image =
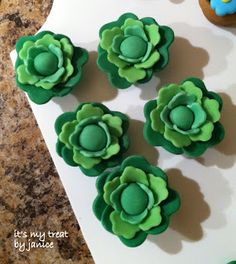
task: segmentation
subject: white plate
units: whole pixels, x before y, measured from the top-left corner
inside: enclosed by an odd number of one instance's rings
[[[57,169],[86,241],[97,264],[144,263],[181,264],[185,263],[200,264],[222,264],[236,258],[236,168],[235,164],[236,152],[235,136],[236,98],[236,29],[221,29],[209,23],[202,14],[197,1],[159,0],[55,0],[50,15],[41,30],[47,30],[68,35],[74,43],[91,51],[91,57],[84,73],[84,79],[78,89],[68,96],[55,99],[44,105],[40,106],[30,102],[33,111]],[[100,223],[93,214],[91,206],[96,195],[95,182],[96,178],[85,177],[78,168],[69,167],[55,152],[56,135],[54,129],[54,122],[58,115],[66,111],[73,111],[81,101],[97,101],[102,102],[113,110],[121,111],[128,114],[131,119],[131,143],[130,154],[143,154],[152,164],[157,165],[169,172],[170,185],[179,192],[182,198],[182,210],[172,218],[170,227],[166,232],[158,236],[150,236],[143,245],[137,248],[128,248],[121,243],[118,238],[104,230]],[[146,101],[152,99],[156,96],[156,87],[171,82],[179,82],[188,76],[194,76],[204,79],[208,89],[223,93],[224,104],[223,121],[226,128],[226,139],[218,148],[208,150],[202,158],[196,159],[187,159],[182,156],[175,156],[160,148],[158,150],[146,144],[142,137],[143,117],[143,107]],[[120,91],[110,88],[105,75],[98,70],[95,63],[95,53],[98,42],[98,31],[103,24],[116,20],[123,12],[132,12],[141,17],[149,16],[153,17],[162,25],[169,25],[175,32],[176,37],[175,42],[171,49],[170,65],[159,75],[160,79],[156,78],[139,88],[135,87]],[[11,60],[15,61],[16,55],[13,51]]]

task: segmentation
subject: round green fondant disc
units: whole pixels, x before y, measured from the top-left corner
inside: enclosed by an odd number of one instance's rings
[[[141,38],[137,36],[132,36],[128,37],[122,42],[120,46],[120,50],[123,56],[126,57],[130,58],[135,59],[139,58],[145,55],[147,47],[147,45],[145,41]]]
[[[137,185],[139,184],[133,183],[132,183],[122,192],[121,197],[121,205],[125,212],[131,215],[135,215],[139,214],[143,212],[147,206],[148,202],[148,197],[144,190]]]
[[[36,71],[41,75],[47,76],[51,75],[57,71],[58,65],[58,61],[57,57],[53,54],[49,52],[43,52],[36,56],[36,57],[34,60],[34,66]]]
[[[107,140],[106,134],[105,132],[100,126],[96,125],[92,124],[94,125],[89,125],[84,128],[80,134],[79,139],[80,145],[85,149],[91,151],[97,151],[101,150],[106,146]]]
[[[192,111],[188,107],[184,106],[179,106],[175,108],[170,112],[170,116],[169,117],[172,123],[176,125],[179,128],[185,130],[189,130],[191,127],[193,123],[194,119],[194,115]]]

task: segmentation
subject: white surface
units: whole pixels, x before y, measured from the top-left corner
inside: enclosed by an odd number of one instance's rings
[[[170,65],[156,78],[141,88],[133,87],[124,91],[120,91],[110,88],[105,75],[96,68],[94,53],[85,69],[84,79],[80,85],[72,94],[65,97],[55,99],[44,105],[40,106],[30,102],[31,106],[44,137],[83,233],[93,256],[97,264],[144,263],[181,264],[185,263],[198,264],[222,264],[236,258],[236,168],[235,164],[236,152],[235,134],[236,96],[236,29],[222,29],[209,23],[202,14],[197,1],[142,0],[55,0],[51,13],[41,30],[50,30],[68,35],[74,43],[91,51],[95,51],[98,43],[98,32],[100,27],[107,22],[116,20],[123,12],[132,12],[141,17],[152,16],[162,25],[169,25],[175,31],[176,39],[171,49]],[[68,166],[55,152],[56,135],[54,131],[54,122],[57,116],[66,111],[73,111],[81,101],[99,101],[105,103],[109,108],[127,113],[131,117],[131,146],[130,154],[143,154],[153,164],[158,164],[161,168],[169,171],[170,185],[179,192],[182,198],[182,209],[172,219],[170,227],[166,232],[158,236],[150,236],[143,245],[137,248],[129,248],[123,245],[116,237],[105,231],[92,212],[92,203],[96,195],[95,184],[96,179],[83,176],[79,169]],[[146,144],[142,137],[143,108],[145,101],[156,97],[156,87],[169,82],[179,82],[190,75],[202,78],[210,90],[222,92],[225,105],[222,121],[226,128],[226,139],[218,148],[209,150],[202,158],[194,160],[187,159],[182,156],[175,156],[162,149],[156,149]],[[16,54],[12,54],[13,61]]]

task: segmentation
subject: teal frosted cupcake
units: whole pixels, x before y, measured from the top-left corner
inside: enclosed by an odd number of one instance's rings
[[[47,31],[43,31],[34,36],[27,36],[19,39],[16,44],[17,58],[15,66],[17,86],[28,94],[29,98],[34,102],[38,104],[43,104],[49,101],[52,97],[59,96],[66,96],[79,82],[82,75],[82,68],[88,59],[88,54],[86,50],[74,46],[69,38],[63,35],[54,33]]]
[[[217,94],[213,92],[209,92],[202,81],[196,78],[190,78],[183,81],[180,85],[176,84],[172,84],[162,87],[159,91],[157,99],[150,101],[145,105],[144,112],[146,119],[144,130],[144,137],[149,144],[156,146],[161,146],[171,153],[178,154],[184,154],[191,157],[196,157],[202,155],[208,148],[221,142],[224,137],[224,129],[220,122],[221,112],[223,103],[221,97]]]
[[[106,73],[112,85],[122,89],[127,88],[136,83],[144,83],[149,81],[155,72],[159,71],[164,69],[168,63],[169,59],[169,54],[168,50],[174,39],[174,33],[168,26],[160,26],[154,19],[149,17],[140,19],[135,15],[131,13],[125,13],[118,20],[104,25],[99,31],[100,41],[98,49],[98,58],[97,63],[100,69]]]
[[[128,120],[127,116],[119,112],[111,111],[106,107],[99,103],[83,103],[77,108],[75,112],[66,112],[58,117],[55,123],[55,129],[58,136],[58,140],[56,148],[57,152],[64,160],[68,165],[75,166],[79,166],[83,173],[89,176],[97,176],[105,170],[120,164],[123,155],[127,150],[129,145],[128,138],[126,133],[128,128]]]

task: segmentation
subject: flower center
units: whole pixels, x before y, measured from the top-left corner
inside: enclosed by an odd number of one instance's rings
[[[142,57],[145,55],[147,49],[147,45],[145,41],[141,38],[137,36],[132,36],[128,37],[122,42],[120,46],[120,50],[123,56],[126,57],[130,58],[135,59]]]
[[[35,69],[40,75],[47,76],[51,75],[57,71],[58,65],[58,61],[57,57],[53,54],[49,52],[43,52],[41,53],[35,57],[34,61],[34,65]]]
[[[87,150],[92,151],[98,151],[103,149],[106,145],[107,141],[107,137],[105,132],[100,126],[92,124],[85,127],[80,134],[79,138],[79,142],[82,147]]]
[[[183,130],[189,130],[191,127],[193,123],[194,119],[194,115],[192,111],[188,107],[184,106],[179,106],[175,108],[170,112],[170,113],[169,117],[172,123],[176,125],[179,128]]]
[[[132,183],[122,192],[121,197],[121,205],[125,212],[131,215],[137,215],[143,212],[147,206],[148,204],[148,197],[144,190],[137,184],[136,183]]]

